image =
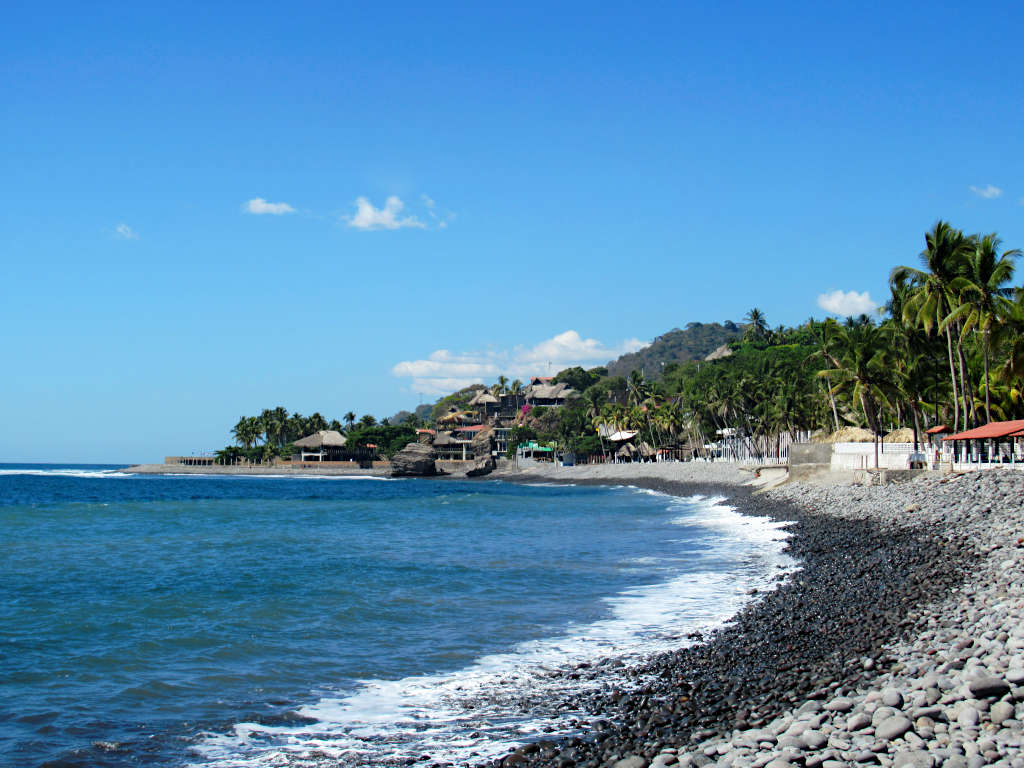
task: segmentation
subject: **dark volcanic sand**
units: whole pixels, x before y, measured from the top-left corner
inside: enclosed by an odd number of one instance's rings
[[[970,542],[947,530],[888,526],[878,522],[852,521],[798,508],[733,485],[681,483],[651,478],[635,478],[629,484],[680,496],[704,495],[723,496],[740,512],[793,522],[787,552],[801,562],[802,570],[739,614],[734,621],[690,647],[652,657],[629,673],[633,688],[579,696],[574,707],[598,717],[594,730],[577,737],[530,743],[492,764],[529,766],[598,767],[632,754],[653,758],[663,747],[687,745],[736,728],[759,727],[802,700],[839,696],[896,662],[882,654],[881,647],[909,632],[917,618],[915,607],[941,596],[960,583],[979,554]],[[608,481],[574,480],[578,484],[609,485]],[[536,477],[503,479],[536,481]],[[711,762],[699,754],[696,763]]]

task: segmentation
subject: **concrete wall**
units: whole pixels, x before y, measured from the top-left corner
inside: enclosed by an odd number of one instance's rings
[[[825,443],[804,443],[791,445],[789,449],[788,463],[789,467],[789,477],[791,481],[799,482],[817,474],[830,471],[830,465],[832,457],[832,445]]]

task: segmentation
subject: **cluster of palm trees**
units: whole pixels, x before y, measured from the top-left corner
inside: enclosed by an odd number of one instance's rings
[[[279,455],[281,450],[289,443],[321,430],[351,431],[357,423],[355,413],[350,411],[344,415],[345,428],[337,419],[328,420],[318,412],[308,417],[296,412],[291,414],[281,406],[273,409],[265,409],[257,416],[242,416],[231,430],[237,444],[248,450],[258,447],[265,448],[274,455]],[[371,415],[364,415],[358,423],[363,426],[373,426],[377,420]]]
[[[918,329],[928,335],[939,333],[945,338],[952,399],[954,428],[976,424],[978,420],[978,388],[983,392],[985,420],[993,419],[991,362],[994,344],[999,354],[998,381],[1007,385],[1020,378],[1024,362],[1014,351],[1019,348],[1024,292],[1010,286],[1019,249],[1001,251],[1002,243],[996,234],[968,235],[941,220],[926,235],[926,248],[921,252],[922,270],[906,266],[896,267],[891,276],[894,326],[911,335]],[[981,357],[983,370],[980,383],[972,373],[969,356]]]
[[[1024,343],[1024,289],[1011,286],[1018,249],[1003,251],[997,234],[969,235],[941,220],[926,234],[920,268],[899,265],[890,275],[890,300],[885,307],[888,317],[878,325],[864,317],[841,324],[833,320],[826,321],[821,346],[826,365],[817,375],[828,380],[830,398],[842,397],[877,435],[885,423],[912,426],[916,437],[923,426],[946,422],[955,431],[1024,414]]]

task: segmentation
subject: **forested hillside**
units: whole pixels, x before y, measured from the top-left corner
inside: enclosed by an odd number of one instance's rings
[[[648,346],[634,353],[627,354],[608,364],[608,375],[627,377],[633,370],[642,371],[648,378],[660,378],[662,366],[673,362],[680,363],[703,359],[721,345],[742,335],[743,328],[729,320],[723,324],[691,322],[683,329],[674,329],[658,337]]]

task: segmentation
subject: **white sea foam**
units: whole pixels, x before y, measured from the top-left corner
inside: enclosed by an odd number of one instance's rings
[[[207,734],[195,750],[205,761],[221,768],[377,764],[397,763],[426,754],[439,761],[477,762],[506,753],[511,746],[554,732],[568,734],[580,728],[581,712],[559,712],[556,706],[574,691],[599,688],[614,681],[618,667],[600,661],[620,657],[628,666],[654,653],[684,646],[688,633],[703,633],[723,625],[751,599],[750,590],[768,591],[775,588],[777,575],[795,570],[797,563],[781,551],[788,532],[770,518],[743,516],[720,500],[697,497],[682,499],[665,495],[671,511],[680,512],[674,523],[711,529],[717,533],[698,557],[720,562],[661,583],[637,586],[605,599],[609,609],[607,618],[585,625],[570,625],[562,636],[523,643],[511,651],[482,657],[469,667],[450,674],[362,681],[353,693],[325,697],[299,711],[314,723],[300,726],[270,726],[240,722],[227,734]],[[599,665],[575,679],[553,673],[583,662]],[[720,557],[740,564],[722,571]]]
[[[132,473],[126,473],[116,470],[54,469],[38,469],[32,468],[16,469],[6,468],[0,470],[0,475],[14,475],[56,477],[101,478],[119,478],[134,477]]]

